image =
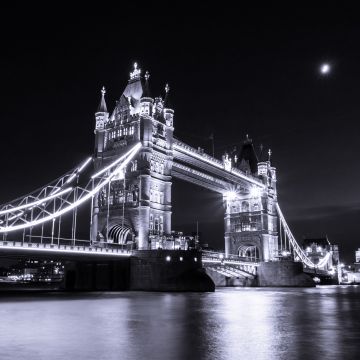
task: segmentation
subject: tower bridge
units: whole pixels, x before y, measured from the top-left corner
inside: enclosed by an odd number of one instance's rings
[[[112,256],[127,256],[133,252],[157,250],[171,236],[172,202],[172,178],[177,178],[222,194],[224,206],[224,253],[216,255],[204,253],[203,264],[224,275],[254,277],[261,263],[277,262],[286,255],[310,268],[325,268],[331,254],[327,254],[315,264],[296,241],[278,204],[276,184],[277,174],[269,151],[268,158],[256,156],[251,138],[247,137],[238,153],[226,154],[219,160],[207,154],[201,149],[196,149],[174,137],[174,112],[170,100],[170,88],[166,84],[163,96],[154,97],[150,89],[150,75],[147,71],[143,76],[136,63],[124,90],[112,111],[108,111],[103,87],[99,106],[95,116],[95,154],[58,179],[32,193],[0,206],[0,233],[3,237],[0,246],[0,252],[19,251],[47,252],[58,251],[63,253],[96,254],[101,257]],[[78,210],[83,203],[90,203],[90,237],[82,243],[77,237],[77,222]],[[88,175],[91,162],[94,166],[94,171]]]

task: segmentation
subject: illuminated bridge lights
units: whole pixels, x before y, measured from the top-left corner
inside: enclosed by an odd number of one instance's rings
[[[31,227],[45,223],[59,217],[76,208],[91,198],[100,191],[103,187],[111,182],[127,165],[134,157],[141,147],[141,143],[138,143],[125,154],[104,169],[103,169],[91,177],[93,179],[116,166],[116,168],[105,177],[105,179],[98,180],[98,184],[94,187],[91,185],[93,184],[92,180],[88,183],[85,189],[75,188],[69,188],[62,191],[65,192],[70,193],[71,189],[73,191],[83,190],[82,191],[78,198],[72,202],[64,199],[56,211],[54,202],[54,212],[45,211],[39,213],[45,215],[41,217],[39,216],[35,219],[31,221],[25,221],[20,224],[8,224],[9,219],[2,219],[4,226],[0,226],[0,233],[6,233]],[[60,196],[61,191],[49,196],[53,201]],[[34,202],[26,205],[21,205],[17,210],[28,207],[34,207]],[[50,200],[45,198],[37,201],[37,205]],[[6,210],[2,211],[6,213],[17,211],[12,208],[11,211]],[[16,218],[19,217],[17,213]],[[89,162],[88,160],[85,164]]]
[[[7,249],[13,251],[37,252],[41,253],[48,252],[68,254],[80,254],[108,256],[114,256],[127,257],[131,256],[131,252],[129,251],[118,248],[104,248],[98,247],[96,248],[88,246],[75,246],[65,245],[43,244],[35,244],[28,243],[25,245],[20,242],[12,242],[0,241],[0,249]]]

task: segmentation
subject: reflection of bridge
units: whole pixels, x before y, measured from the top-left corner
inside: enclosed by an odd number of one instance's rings
[[[270,155],[256,154],[251,140],[247,137],[240,151],[227,154],[220,160],[208,155],[201,149],[196,149],[173,137],[174,125],[174,114],[169,97],[169,86],[165,87],[165,97],[151,97],[148,72],[143,78],[136,65],[125,89],[111,114],[107,110],[104,88],[99,108],[96,113],[95,142],[95,155],[66,174],[32,193],[0,206],[0,234],[2,234],[1,251],[34,254],[38,252],[57,252],[104,256],[128,256],[132,250],[148,250],[163,247],[170,249],[166,244],[176,244],[171,237],[171,194],[172,176],[210,189],[223,195],[225,214],[225,254],[204,253],[203,263],[226,276],[238,276],[253,277],[260,262],[273,262],[290,255],[310,268],[325,269],[332,253],[327,254],[317,263],[313,263],[294,238],[277,201],[276,180],[276,170],[271,163]],[[90,238],[84,242],[77,240],[78,210],[85,202],[90,203]],[[89,175],[89,165],[92,161],[96,171]]]

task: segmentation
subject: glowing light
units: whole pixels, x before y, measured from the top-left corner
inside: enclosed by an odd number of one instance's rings
[[[183,261],[183,257],[181,255],[179,259],[181,261]]]
[[[195,256],[194,261],[197,262],[197,258]]]
[[[325,75],[329,73],[331,69],[330,65],[327,63],[325,63],[321,65],[320,70],[321,74]]]
[[[89,163],[92,159],[92,157],[90,157],[77,169],[76,170],[76,171],[70,176],[66,182],[66,183],[70,183],[76,176],[77,174],[81,173],[81,172]]]
[[[166,261],[169,262],[171,261],[171,257],[170,256],[166,256]]]
[[[223,259],[224,257],[223,253],[222,255],[221,253],[219,256],[220,259]]]
[[[230,201],[235,200],[237,197],[237,193],[234,191],[227,191],[224,195],[227,200]]]
[[[138,143],[137,145],[125,154],[123,155],[112,163],[95,174],[90,177],[93,179],[97,177],[113,167],[120,162],[129,155],[130,155],[132,151],[136,151],[140,149],[141,145],[141,143]]]
[[[4,227],[0,227],[0,233],[13,231],[30,227],[43,223],[56,218],[66,213],[79,206],[91,198],[103,187],[113,180],[113,179],[132,159],[139,150],[142,144],[138,143],[123,157],[128,156],[125,161],[115,169],[106,179],[101,182],[93,189],[81,198],[62,209],[54,213],[40,219],[28,222],[25,224]],[[41,202],[45,201],[42,198]],[[118,159],[117,161],[113,163],[118,163]]]
[[[85,250],[72,249],[68,249],[46,248],[47,247],[42,248],[34,247],[12,246],[4,245],[0,245],[1,249],[7,249],[24,251],[41,252],[45,252],[68,253],[77,253],[82,254],[86,253],[87,255],[110,256],[131,256],[131,252],[123,252],[121,249],[121,252],[115,251],[117,252],[95,251],[91,251],[89,247],[86,247]]]
[[[307,247],[306,250],[306,252],[311,252],[311,248],[309,247]]]
[[[250,195],[252,198],[256,198],[260,196],[261,194],[261,189],[257,187],[252,187],[250,190]]]
[[[54,198],[62,195],[72,190],[72,188],[70,187],[63,190],[64,191],[57,192],[49,196],[37,201],[26,204],[6,210],[0,211],[0,215],[1,215],[14,212],[20,210],[34,207],[35,206],[45,203],[45,202]]]
[[[279,204],[276,204],[277,212],[286,234],[295,252],[299,257],[304,264],[310,268],[320,268],[325,266],[329,260],[330,256],[333,255],[329,251],[325,256],[325,257],[320,260],[319,263],[315,264],[308,258],[306,254],[303,250],[298,244],[289,227],[286,222],[285,218],[280,208]]]

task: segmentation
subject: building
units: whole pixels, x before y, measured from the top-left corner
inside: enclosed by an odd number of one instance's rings
[[[319,263],[325,256],[329,256],[329,260],[324,270],[334,270],[339,264],[339,252],[338,245],[331,244],[326,235],[325,236],[315,237],[305,237],[303,240],[303,248],[306,254],[311,261],[315,264]]]

